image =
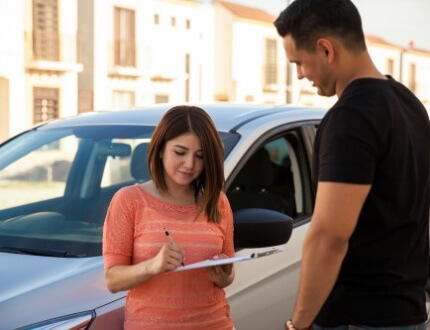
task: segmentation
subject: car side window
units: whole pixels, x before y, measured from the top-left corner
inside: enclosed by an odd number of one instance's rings
[[[0,192],[2,196],[0,210],[48,200],[63,197],[72,162],[76,154],[79,142],[75,136],[68,136],[35,147],[35,148],[22,157],[11,163],[3,169],[0,174]]]
[[[230,185],[227,192],[233,211],[245,208],[264,208],[281,212],[295,218],[299,218],[310,213],[312,209],[309,168],[306,154],[299,131],[294,130],[275,137],[264,142],[251,156],[242,167]]]

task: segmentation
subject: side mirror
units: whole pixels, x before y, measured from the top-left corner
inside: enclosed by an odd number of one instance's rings
[[[288,241],[291,235],[293,226],[292,218],[282,213],[267,209],[255,208],[240,209],[234,213],[234,244],[236,250],[247,248],[253,248],[266,247],[284,244]]]

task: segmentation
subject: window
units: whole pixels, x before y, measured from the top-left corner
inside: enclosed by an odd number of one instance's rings
[[[0,220],[12,219],[8,226],[0,226],[0,245],[27,247],[42,251],[68,251],[63,256],[82,257],[100,255],[102,238],[103,224],[107,209],[114,193],[123,186],[145,179],[145,174],[142,170],[146,160],[146,152],[141,147],[136,160],[134,152],[144,141],[146,146],[153,131],[154,126],[135,126],[110,123],[106,126],[97,125],[91,126],[86,125],[71,127],[42,128],[28,131],[8,143],[0,149]]]
[[[191,22],[188,18],[185,22],[186,28],[188,31],[191,27]]]
[[[154,24],[157,25],[159,24],[159,14],[154,14]]]
[[[33,124],[36,124],[45,121],[57,118],[59,117],[59,88],[45,88],[33,87]]]
[[[135,58],[135,14],[134,10],[127,9],[115,7],[114,10],[114,64],[120,66],[128,66],[133,67],[136,65]]]
[[[174,27],[176,26],[176,18],[175,17],[171,17],[171,26]]]
[[[33,50],[34,58],[43,60],[58,61],[59,59],[59,43],[58,20],[58,5],[57,0],[33,0]]]
[[[272,84],[276,84],[278,80],[277,73],[277,41],[273,39],[266,39],[265,48],[265,54],[264,77],[264,81],[266,85]]]
[[[408,78],[409,76],[408,82],[408,86],[410,90],[414,93],[415,93],[417,88],[416,83],[416,64],[414,63],[410,63],[409,66],[409,71]]]
[[[214,101],[219,102],[227,102],[231,99],[230,98],[227,94],[222,94],[222,93],[220,94],[214,94]]]
[[[294,218],[298,218],[308,215],[312,212],[312,193],[308,162],[303,141],[298,130],[292,130],[282,135],[268,140],[257,149],[243,165],[228,188],[227,195],[234,211],[244,208],[265,208],[284,213]]]
[[[286,137],[280,137],[265,144],[264,149],[269,153],[273,175],[272,191],[285,198],[288,212],[284,212],[293,217],[294,217],[303,212],[303,203],[300,197],[302,194],[301,180],[300,179],[302,175],[298,162],[297,153]]]
[[[135,93],[131,91],[121,91],[115,90],[117,91],[113,91],[113,95],[112,106],[115,108],[127,108],[135,106]]]
[[[169,96],[165,94],[156,94],[155,97],[155,102],[156,104],[161,103],[168,103],[169,101]]]

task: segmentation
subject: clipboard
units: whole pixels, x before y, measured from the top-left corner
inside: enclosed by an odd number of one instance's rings
[[[243,255],[239,255],[228,258],[220,259],[214,259],[206,260],[183,266],[179,266],[171,272],[177,272],[189,270],[194,269],[214,266],[227,264],[257,259],[258,258],[272,255],[276,253],[283,252],[285,249],[279,248],[272,249],[256,253],[247,254]]]

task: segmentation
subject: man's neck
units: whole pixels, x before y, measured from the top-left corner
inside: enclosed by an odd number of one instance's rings
[[[367,51],[366,51],[354,56],[351,54],[349,58],[344,62],[345,64],[339,70],[340,74],[336,86],[336,93],[339,98],[345,89],[352,81],[363,78],[387,79],[376,67],[370,57]]]

